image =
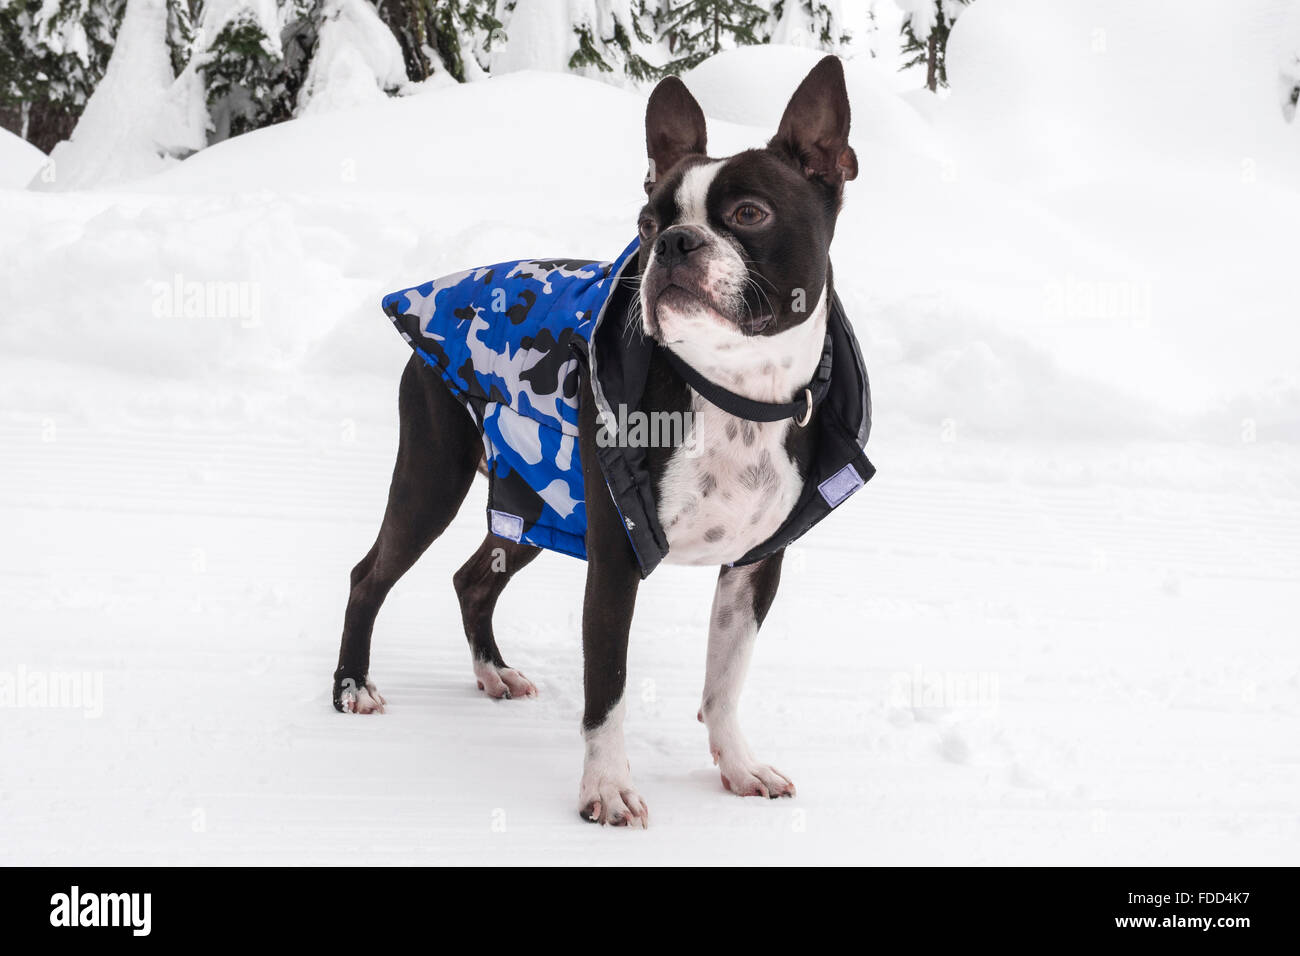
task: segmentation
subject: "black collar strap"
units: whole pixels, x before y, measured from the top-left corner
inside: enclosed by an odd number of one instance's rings
[[[827,333],[822,356],[813,379],[791,402],[773,403],[757,401],[735,393],[709,380],[668,348],[661,347],[664,356],[676,372],[698,393],[709,402],[731,415],[754,422],[774,422],[792,418],[801,426],[807,425],[811,418],[813,410],[825,397],[829,390],[832,366],[832,353],[831,336]]]

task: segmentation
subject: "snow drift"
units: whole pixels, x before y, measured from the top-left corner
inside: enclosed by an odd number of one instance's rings
[[[0,129],[0,188],[20,188],[26,185],[46,161],[47,156],[36,147],[7,130]]]

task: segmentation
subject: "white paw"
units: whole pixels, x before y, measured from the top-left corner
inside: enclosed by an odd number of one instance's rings
[[[770,765],[759,763],[751,759],[731,760],[715,751],[713,755],[715,762],[720,765],[722,782],[725,789],[740,796],[760,796],[773,799],[780,797],[794,797],[796,790],[793,781]]]
[[[538,696],[538,688],[518,670],[508,667],[500,668],[489,662],[475,661],[474,672],[478,688],[495,699],[529,698]]]
[[[384,713],[385,700],[379,693],[374,683],[368,680],[363,687],[357,688],[353,682],[347,681],[340,695],[343,712],[359,714]]]
[[[648,828],[648,809],[645,802],[632,786],[628,778],[590,777],[585,775],[580,788],[579,813],[587,821],[604,825]]]

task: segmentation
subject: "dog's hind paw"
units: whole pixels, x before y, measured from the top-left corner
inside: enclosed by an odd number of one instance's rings
[[[334,695],[334,707],[341,712],[360,714],[385,713],[385,700],[379,693],[374,683],[368,680],[362,686],[358,686],[355,680],[348,678],[336,684]]]
[[[508,667],[498,667],[490,662],[476,661],[473,666],[478,688],[494,699],[527,698],[538,697],[538,688],[518,670]]]

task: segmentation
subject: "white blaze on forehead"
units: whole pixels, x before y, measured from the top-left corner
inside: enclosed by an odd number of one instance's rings
[[[715,177],[725,161],[719,160],[691,166],[684,174],[675,196],[680,215],[675,224],[707,225],[707,209],[706,202],[708,191]]]

